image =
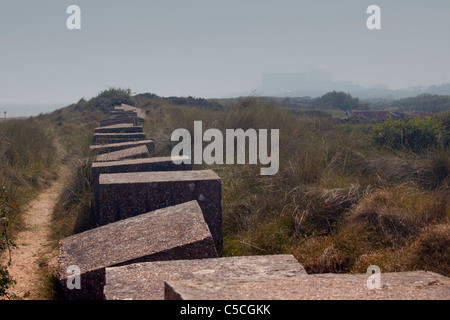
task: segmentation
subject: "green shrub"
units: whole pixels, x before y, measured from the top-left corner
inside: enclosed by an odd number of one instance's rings
[[[367,105],[360,102],[358,98],[355,98],[348,94],[344,92],[339,92],[333,91],[327,93],[320,97],[314,100],[315,107],[329,109],[348,110],[367,109]]]
[[[377,145],[399,150],[406,148],[414,152],[418,152],[429,149],[429,148],[438,146],[441,144],[448,145],[449,141],[449,132],[445,128],[439,118],[435,117],[426,117],[422,118],[418,117],[408,117],[407,119],[401,120],[394,120],[390,118],[387,119],[383,122],[374,126],[373,139]]]
[[[135,101],[131,95],[131,89],[110,88],[110,89],[103,91],[97,96],[91,99],[87,104],[87,108],[93,110],[100,110],[104,112],[108,112],[110,107],[117,105],[121,105],[122,103],[130,105],[134,105]]]

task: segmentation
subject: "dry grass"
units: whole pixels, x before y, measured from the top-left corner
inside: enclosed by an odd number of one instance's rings
[[[364,272],[370,264],[379,265],[383,271],[399,271],[425,269],[448,274],[449,259],[444,246],[449,240],[441,234],[448,229],[450,156],[447,149],[433,150],[419,155],[406,151],[384,150],[373,146],[370,137],[372,124],[342,123],[338,120],[313,113],[303,113],[260,102],[257,98],[250,98],[218,110],[187,106],[174,106],[159,98],[141,97],[139,102],[147,114],[144,130],[148,136],[156,140],[156,155],[168,156],[176,142],[170,142],[172,132],[179,128],[188,129],[192,134],[194,121],[202,121],[204,131],[210,128],[224,129],[280,129],[280,171],[275,176],[261,176],[258,165],[195,165],[194,169],[214,169],[222,179],[224,252],[225,256],[288,253],[294,255],[310,273],[337,272]],[[68,224],[59,236],[75,228],[76,218],[89,210],[90,191],[83,182],[88,178],[87,168],[75,165],[72,178],[68,180],[65,196],[61,199],[60,214]],[[72,142],[72,147],[65,150],[75,159],[83,159],[88,139],[81,138],[96,125],[90,120],[89,125],[80,125],[71,120],[70,127],[65,124],[58,129],[65,134],[65,143]],[[82,119],[82,115],[70,116],[72,111],[58,115],[65,118]],[[69,132],[77,132],[72,137]]]
[[[370,264],[377,264],[385,271],[428,269],[448,274],[445,252],[441,252],[442,243],[433,240],[434,226],[449,223],[448,191],[450,166],[448,149],[430,150],[428,154],[416,154],[404,151],[383,150],[372,145],[370,138],[372,124],[343,124],[337,119],[297,113],[273,105],[262,103],[257,98],[250,98],[219,110],[207,110],[193,107],[173,106],[149,100],[145,103],[149,119],[144,128],[157,142],[158,155],[169,155],[174,143],[169,140],[173,129],[186,128],[192,132],[194,121],[203,120],[203,129],[280,129],[280,170],[276,176],[259,176],[259,166],[244,165],[200,166],[195,168],[213,169],[220,175],[223,185],[224,256],[261,254],[292,253],[310,273],[332,272],[364,272]],[[435,251],[439,267],[425,259],[421,262],[417,260],[417,255],[425,257]]]

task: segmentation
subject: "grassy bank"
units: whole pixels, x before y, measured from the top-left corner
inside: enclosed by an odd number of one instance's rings
[[[280,129],[280,170],[276,176],[260,176],[258,166],[243,165],[199,166],[195,168],[213,169],[220,175],[223,185],[224,252],[228,256],[241,255],[291,253],[312,273],[335,272],[364,272],[370,264],[378,264],[385,272],[424,269],[450,275],[449,234],[449,190],[450,158],[448,145],[432,145],[419,151],[405,147],[395,149],[390,146],[379,145],[374,137],[376,123],[342,121],[319,113],[306,113],[265,103],[253,98],[218,110],[186,106],[174,106],[155,99],[141,102],[149,114],[144,130],[157,140],[157,154],[168,156],[175,143],[170,141],[170,135],[176,128],[185,128],[192,132],[194,120],[203,120],[203,130],[210,128],[224,129],[251,128]]]
[[[6,295],[13,282],[7,270],[10,260],[9,251],[15,247],[14,241],[18,232],[24,228],[21,213],[26,209],[27,204],[39,191],[43,189],[57,177],[58,169],[58,153],[54,138],[43,122],[35,118],[19,120],[5,120],[0,123],[0,215],[1,222],[0,227],[0,296]]]
[[[222,179],[223,191],[224,252],[225,256],[292,253],[310,273],[339,272],[365,272],[368,266],[374,264],[380,266],[383,271],[429,270],[450,276],[449,235],[449,192],[450,156],[448,144],[443,143],[441,130],[447,135],[449,129],[444,119],[441,126],[431,126],[431,132],[439,135],[433,140],[427,140],[416,149],[411,147],[411,138],[398,144],[388,144],[376,139],[381,130],[388,130],[394,126],[383,127],[375,121],[348,121],[331,117],[328,113],[282,107],[253,98],[238,101],[234,104],[210,107],[202,99],[197,106],[197,99],[163,99],[154,95],[139,95],[134,98],[135,105],[142,108],[147,115],[143,131],[156,141],[156,155],[168,156],[176,142],[170,141],[174,129],[183,128],[193,132],[194,121],[202,120],[204,131],[215,127],[223,132],[227,129],[280,129],[280,170],[275,176],[261,176],[259,165],[195,165],[194,169],[214,169]],[[89,146],[93,132],[99,120],[108,116],[102,111],[108,103],[103,98],[109,97],[110,92],[95,101],[83,101],[50,115],[48,121],[53,124],[67,151],[66,163],[70,164],[71,172],[55,215],[54,240],[74,233],[89,225],[90,197]],[[412,128],[429,130],[417,121]],[[405,123],[405,128],[412,127]]]

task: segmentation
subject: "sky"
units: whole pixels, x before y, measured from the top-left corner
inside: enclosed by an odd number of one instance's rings
[[[450,81],[450,43],[448,35],[450,30],[450,0],[370,0],[311,1],[293,0],[131,0],[126,1],[110,0],[2,0],[0,4],[0,105],[13,104],[44,104],[53,105],[76,102],[82,98],[88,99],[111,87],[129,88],[136,93],[152,92],[162,96],[173,96],[219,97],[231,94],[251,94],[260,86],[263,73],[287,73],[306,72],[317,65],[329,69],[335,81],[347,81],[366,86],[385,84],[394,89],[420,85],[426,86]],[[369,30],[366,25],[368,6],[376,4],[381,8],[381,30]],[[69,5],[78,5],[81,10],[81,30],[69,30],[65,24],[69,16],[66,12]]]

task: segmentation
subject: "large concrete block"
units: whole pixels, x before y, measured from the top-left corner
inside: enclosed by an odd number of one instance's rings
[[[95,133],[94,136],[94,143],[97,144],[109,144],[127,142],[139,141],[146,140],[146,137],[144,133]]]
[[[106,268],[106,283],[104,289],[105,300],[159,300],[164,299],[164,281],[183,280],[215,280],[219,279],[228,280],[245,280],[292,279],[298,277],[306,276],[306,272],[292,255],[275,255],[271,256],[258,256],[232,257],[211,259],[155,262],[128,265],[123,267]]]
[[[191,259],[216,258],[217,254],[211,234],[207,225],[204,220],[202,212],[196,201],[192,201],[175,206],[162,209],[101,227],[63,239],[59,242],[59,279],[67,299],[102,299],[105,280],[105,268],[143,262]],[[81,277],[81,289],[68,290],[67,280],[71,281],[69,271],[71,266],[76,266],[80,269]]]
[[[136,126],[129,124],[124,123],[126,124],[119,124],[102,127],[99,127],[94,130],[95,133],[143,133],[143,127],[141,126]]]
[[[368,274],[317,274],[285,280],[265,280],[257,281],[253,279],[247,280],[226,280],[220,279],[212,281],[197,280],[165,281],[165,298],[169,300],[439,300],[448,300],[450,296],[450,283],[449,278],[430,272],[419,271],[415,272],[381,273],[381,289],[370,290],[367,285]]]
[[[90,146],[91,151],[96,154],[99,155],[107,153],[135,147],[143,145],[147,146],[148,149],[150,153],[154,150],[154,140],[150,139],[147,140],[135,141],[130,142],[116,143],[115,143],[103,145],[94,145]]]
[[[143,145],[137,147],[125,149],[113,152],[102,154],[95,157],[95,161],[97,162],[101,162],[118,161],[126,159],[146,158],[153,154],[153,149],[151,154],[147,146]]]
[[[131,159],[119,161],[95,162],[92,165],[92,182],[94,193],[94,216],[99,210],[99,189],[98,187],[100,174],[124,173],[135,172],[165,171],[171,171],[192,170],[192,165],[183,163],[179,164],[174,164],[173,160],[185,160],[190,158],[186,156],[180,156],[173,159],[170,157],[157,157],[137,159]]]
[[[93,217],[97,225],[103,225],[157,209],[197,199],[201,207],[206,221],[211,231],[219,252],[222,246],[222,225],[221,182],[219,177],[212,170],[204,170],[200,171],[150,172],[107,174],[101,174],[99,180],[99,209]]]

